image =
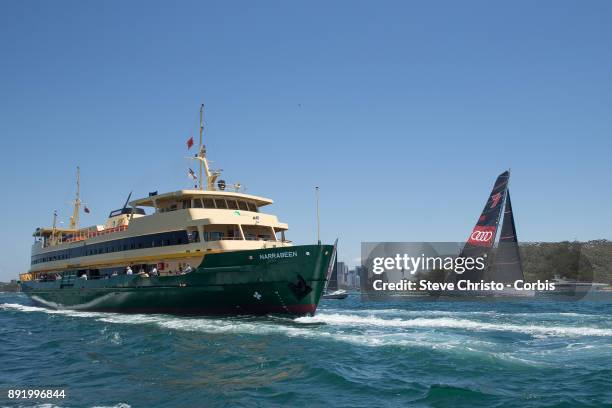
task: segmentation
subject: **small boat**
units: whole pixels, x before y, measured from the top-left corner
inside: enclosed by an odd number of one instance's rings
[[[335,291],[323,294],[322,297],[324,299],[343,299],[347,298],[348,294],[346,290],[340,289]]]
[[[347,291],[338,288],[337,272],[337,244],[338,240],[336,238],[333,248],[330,262],[328,268],[325,286],[323,292],[322,299],[345,299],[348,295]]]
[[[555,289],[551,291],[538,291],[536,295],[547,297],[565,297],[569,299],[573,299],[582,297],[591,292],[604,290],[608,285],[603,283],[583,281],[571,280],[563,278],[556,274],[551,281],[555,286]]]

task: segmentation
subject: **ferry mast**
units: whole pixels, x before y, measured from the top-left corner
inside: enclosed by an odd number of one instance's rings
[[[74,207],[73,209],[73,213],[70,219],[70,229],[74,229],[74,230],[78,229],[79,225],[79,213],[81,204],[80,195],[80,168],[81,167],[77,166],[77,179],[76,183],[77,187],[75,200],[73,202]]]
[[[199,142],[198,155],[202,156],[202,159],[204,155],[203,146],[203,122],[204,104],[201,104],[200,111],[200,119],[199,138]],[[202,178],[203,168],[203,161],[201,158],[199,161],[199,190],[203,190]]]
[[[221,172],[220,170],[210,170],[208,162],[206,158],[206,149],[203,143],[204,115],[204,104],[201,104],[200,111],[200,121],[199,144],[199,149],[196,158],[199,162],[199,189],[204,191],[203,180],[203,172],[206,179],[206,190],[211,191],[216,190],[215,185],[216,180],[220,176]]]

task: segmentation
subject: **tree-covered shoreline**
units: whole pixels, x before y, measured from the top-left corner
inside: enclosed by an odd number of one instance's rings
[[[612,241],[604,240],[594,240],[583,242],[576,241],[521,243],[520,247],[523,269],[526,280],[531,281],[550,279],[555,277],[588,282],[598,282],[612,284]]]

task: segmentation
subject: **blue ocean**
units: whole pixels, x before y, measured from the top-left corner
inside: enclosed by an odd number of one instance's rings
[[[316,317],[288,318],[211,318],[54,311],[34,306],[24,294],[0,292],[0,406],[36,407],[285,407],[405,407],[591,407],[612,406],[612,298],[575,302],[533,300],[509,301],[434,301],[412,300],[369,302],[354,294],[343,300],[322,300]],[[8,388],[39,388],[52,386],[66,389],[66,398],[44,401],[6,399]]]

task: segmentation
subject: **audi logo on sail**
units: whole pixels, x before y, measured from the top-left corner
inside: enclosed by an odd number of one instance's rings
[[[493,233],[490,231],[475,231],[471,234],[470,238],[472,241],[483,242],[487,242],[493,237]]]
[[[468,243],[479,246],[489,246],[494,238],[496,229],[495,226],[479,226],[477,225],[469,236]]]

